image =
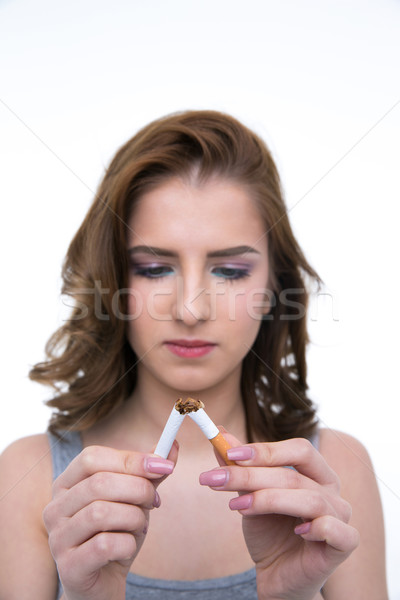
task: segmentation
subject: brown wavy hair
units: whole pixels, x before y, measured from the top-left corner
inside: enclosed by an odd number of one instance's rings
[[[53,386],[55,393],[47,404],[54,409],[49,426],[50,431],[86,429],[111,412],[131,394],[135,386],[137,358],[128,342],[126,334],[126,295],[120,292],[128,287],[127,224],[134,202],[144,193],[172,177],[189,177],[195,168],[201,182],[217,175],[244,186],[257,201],[267,232],[273,283],[273,301],[271,311],[262,322],[257,339],[243,362],[241,384],[249,440],[280,440],[296,436],[309,437],[315,426],[315,409],[307,394],[305,353],[307,344],[306,315],[308,296],[305,280],[320,283],[318,275],[308,263],[295,239],[289,222],[276,166],[266,145],[256,134],[232,117],[215,111],[188,111],[161,118],[143,128],[118,151],[106,172],[91,207],[69,247],[62,270],[63,293],[73,298],[73,309],[70,319],[52,335],[46,346],[47,360],[34,366],[29,375],[32,380]]]

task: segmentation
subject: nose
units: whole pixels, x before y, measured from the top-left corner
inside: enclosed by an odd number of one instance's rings
[[[173,310],[173,316],[176,320],[180,321],[189,326],[193,326],[202,321],[207,321],[210,317],[210,293],[206,286],[197,278],[188,278],[180,277],[177,282],[176,295]]]

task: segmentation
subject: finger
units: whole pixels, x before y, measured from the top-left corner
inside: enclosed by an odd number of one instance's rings
[[[70,464],[67,468],[56,480],[53,490],[55,494],[59,491],[65,489],[70,489],[79,482],[97,472],[110,472],[141,476],[156,479],[171,473],[175,465],[174,461],[160,458],[154,455],[137,452],[123,451],[101,446],[89,446],[84,449]],[[171,451],[170,456],[176,457],[176,452]]]
[[[267,490],[263,489],[249,494],[245,494],[230,500],[229,505],[232,510],[238,510],[242,515],[247,516],[274,514],[290,516],[300,518],[309,521],[324,516],[329,515],[340,519],[342,511],[346,503],[339,496],[333,500],[331,496],[326,496],[316,491],[300,489],[294,490],[271,489]]]
[[[308,541],[319,542],[324,542],[336,553],[342,554],[341,561],[347,556],[358,546],[360,539],[359,533],[355,528],[332,516],[327,515],[316,519],[310,522],[303,523],[297,526],[294,531],[304,539]]]
[[[167,459],[163,459],[157,455],[146,455],[144,462],[146,473],[146,477],[151,477],[155,489],[171,474],[175,467],[178,458],[179,446],[178,442],[175,439],[174,441]],[[157,479],[153,478],[158,475]]]
[[[226,465],[222,468],[216,468],[201,474],[199,480],[201,485],[206,485],[218,490],[243,492],[254,491],[262,489],[278,488],[285,489],[318,489],[321,487],[317,483],[293,469],[282,467],[227,467]]]
[[[79,546],[94,536],[102,532],[127,532],[137,536],[143,535],[147,524],[145,512],[138,507],[130,505],[112,502],[97,501],[85,507],[69,519],[66,519],[55,531],[50,533],[50,544],[53,552],[57,555],[61,554],[64,548],[74,548]]]
[[[322,456],[313,446],[309,441],[303,438],[296,438],[279,442],[265,443],[258,443],[250,444],[227,451],[229,458],[244,466],[266,466],[270,467],[283,466],[293,466],[297,471],[310,478],[322,485],[332,484],[338,487],[340,483],[335,472],[331,469]]]
[[[220,432],[231,447],[240,446],[242,446],[242,442],[241,442],[234,436],[228,432],[227,431],[223,426],[218,426],[218,428]],[[220,466],[224,466],[227,464],[218,452],[214,446],[214,453],[217,460]]]
[[[57,565],[63,585],[67,588],[81,588],[84,583],[89,588],[92,578],[96,577],[99,570],[111,561],[118,561],[130,563],[136,552],[137,548],[137,542],[134,536],[128,533],[103,532],[98,534],[71,552],[66,553],[58,560]]]
[[[171,461],[175,464],[176,464],[178,458],[179,448],[179,444],[176,438],[173,442],[171,449],[167,457],[167,459]],[[155,445],[152,454],[156,457],[160,457],[154,453],[156,447]]]
[[[111,501],[136,505],[149,510],[160,505],[160,499],[153,482],[146,478],[110,472],[97,472],[76,484],[73,488],[67,490],[63,493],[57,495],[54,499],[45,509],[43,516],[47,528],[51,528],[60,517],[71,517],[85,506],[97,500]]]

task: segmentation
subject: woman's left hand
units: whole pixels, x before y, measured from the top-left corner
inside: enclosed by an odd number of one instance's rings
[[[281,598],[287,600],[312,600],[318,593],[331,573],[349,556],[359,543],[359,533],[348,524],[351,514],[351,506],[340,497],[340,483],[338,477],[311,443],[304,439],[293,439],[280,442],[242,445],[235,437],[223,433],[234,448],[228,450],[229,458],[237,462],[237,466],[222,466],[200,475],[200,483],[220,491],[239,491],[239,496],[231,500],[229,505],[232,510],[237,510],[243,515],[243,531],[249,552],[256,565],[258,597],[263,600]]]

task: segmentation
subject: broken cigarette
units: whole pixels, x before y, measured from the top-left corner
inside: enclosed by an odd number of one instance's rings
[[[181,414],[185,415],[193,412],[197,412],[200,409],[204,409],[204,403],[198,400],[188,397],[185,401],[181,398],[176,402],[174,408]]]
[[[231,446],[219,431],[218,429],[209,416],[208,416],[203,407],[202,407],[194,412],[190,412],[189,415],[197,424],[205,435],[209,440],[227,465],[235,465],[236,463],[228,458],[226,452]]]
[[[199,400],[188,398],[185,400],[179,399],[175,404],[168,419],[154,453],[164,458],[167,458],[179,429],[187,413],[197,424],[216,449],[227,465],[232,465],[237,464],[227,458],[226,450],[231,447],[219,431],[216,426],[204,410],[204,404]]]
[[[180,427],[186,415],[192,411],[197,411],[205,405],[201,401],[190,398],[183,400],[181,397],[175,404],[171,412],[155,450],[155,453],[163,458],[167,458]]]
[[[171,449],[179,429],[185,417],[185,413],[178,412],[174,406],[167,421],[158,443],[154,452],[156,454],[163,458],[167,458]]]

